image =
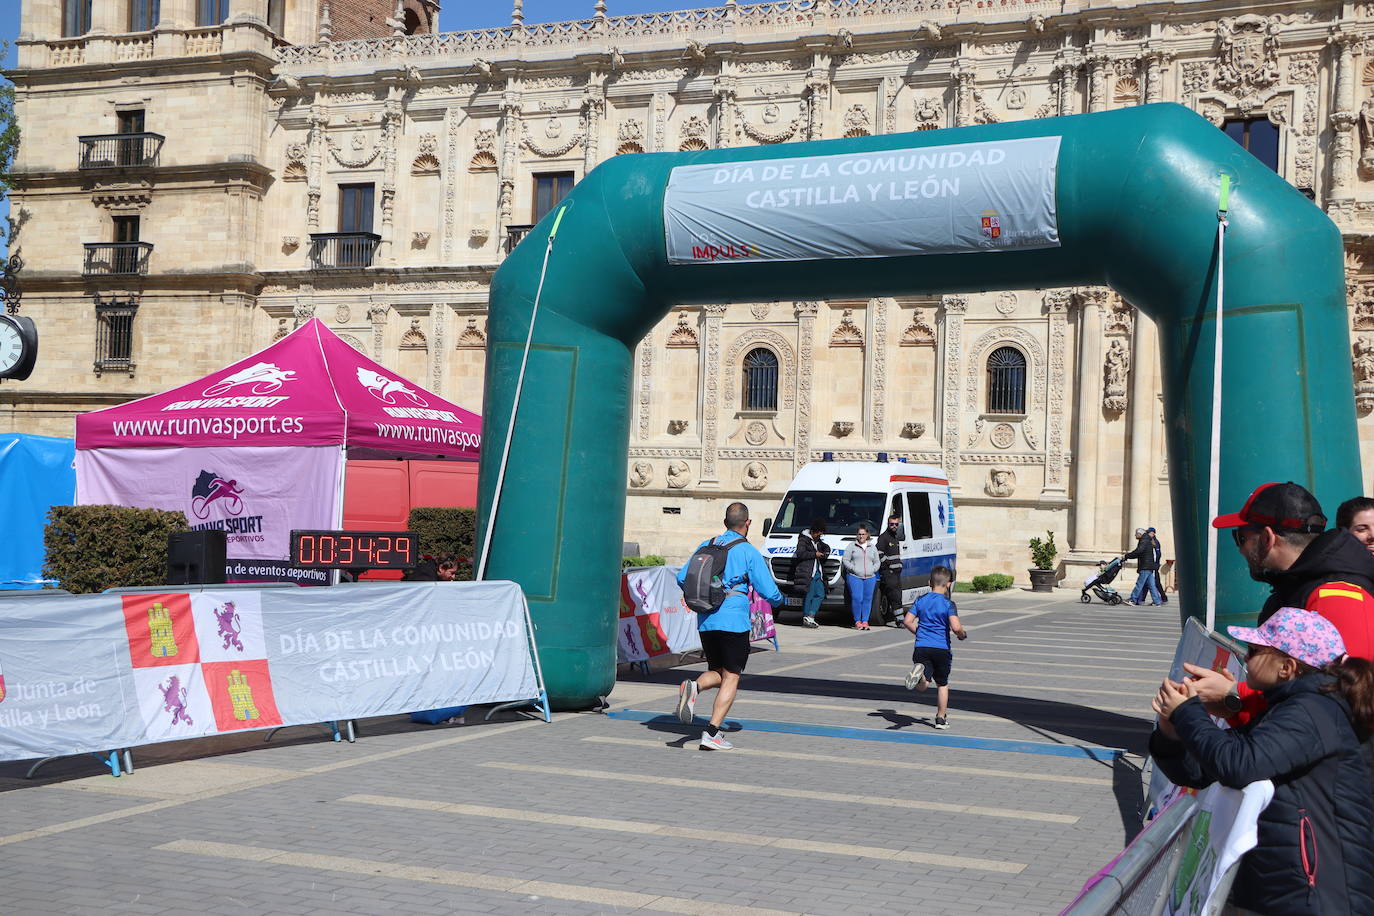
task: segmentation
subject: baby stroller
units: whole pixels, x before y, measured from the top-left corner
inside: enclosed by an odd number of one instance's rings
[[[1092,603],[1092,597],[1089,592],[1096,595],[1100,600],[1109,605],[1119,605],[1123,603],[1123,598],[1116,590],[1110,587],[1110,583],[1116,578],[1122,568],[1124,562],[1124,558],[1118,557],[1111,560],[1101,567],[1097,574],[1088,578],[1085,582],[1080,597],[1081,603],[1088,604]]]

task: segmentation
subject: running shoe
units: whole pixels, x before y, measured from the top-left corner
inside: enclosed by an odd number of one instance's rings
[[[942,717],[936,716],[934,727],[940,730],[945,730],[949,728],[947,717]]]
[[[925,668],[924,664],[917,663],[912,669],[905,678],[904,683],[907,690],[916,690],[924,681],[924,672]]]
[[[819,628],[819,625],[814,617],[804,616],[802,619],[802,626],[809,628]]]
[[[679,721],[685,724],[689,724],[693,721],[695,706],[698,696],[698,688],[695,680],[684,680],[680,686],[676,712]]]
[[[713,737],[707,731],[703,731],[700,741],[699,747],[703,750],[728,750],[733,749],[733,745],[725,740],[724,734],[719,732]]]

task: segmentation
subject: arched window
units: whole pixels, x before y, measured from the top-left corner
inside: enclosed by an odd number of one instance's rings
[[[419,15],[412,9],[406,8],[404,15],[404,33],[408,35],[422,34],[422,22]]]
[[[759,347],[748,352],[743,360],[742,410],[777,410],[778,365],[778,357],[770,350]]]
[[[993,351],[987,359],[987,413],[1025,413],[1026,358],[1020,351],[1012,347],[1004,346]]]

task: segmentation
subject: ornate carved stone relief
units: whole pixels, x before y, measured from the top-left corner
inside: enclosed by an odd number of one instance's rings
[[[432,133],[425,133],[420,136],[417,148],[417,154],[411,163],[411,174],[417,176],[437,175],[440,171],[440,163],[437,155],[438,145],[438,137]]]
[[[1374,339],[1363,335],[1356,338],[1353,344],[1353,368],[1356,385],[1356,407],[1364,415],[1374,410]]]
[[[484,349],[487,342],[486,333],[477,326],[478,319],[474,316],[468,316],[465,329],[457,336],[456,349]]]
[[[872,120],[866,105],[854,104],[845,113],[842,123],[844,137],[852,137],[869,136],[872,132]]]
[[[934,328],[924,320],[923,313],[921,309],[913,309],[910,323],[903,331],[900,346],[934,346],[936,342],[936,333]]]
[[[768,471],[766,465],[758,461],[751,461],[745,466],[743,478],[741,483],[744,489],[752,491],[759,491],[764,489],[768,482]]]
[[[410,323],[410,327],[402,336],[399,345],[400,349],[426,349],[428,345],[427,339],[420,327],[420,319],[413,318]]]
[[[641,488],[646,487],[652,482],[654,473],[653,465],[646,461],[634,461],[631,466],[631,470],[629,478],[629,485],[634,488]]]
[[[1010,497],[1014,494],[1016,485],[1016,474],[1011,468],[1003,467],[995,467],[988,470],[988,481],[983,489],[988,496],[1002,498]]]
[[[853,309],[844,309],[841,319],[832,332],[830,340],[830,347],[862,347],[864,342],[863,331],[853,322]]]
[[[670,348],[699,348],[699,342],[697,331],[688,324],[687,311],[680,311],[678,323],[668,335],[666,346]]]
[[[667,486],[672,489],[681,489],[687,487],[691,481],[691,474],[690,467],[687,462],[679,459],[669,462],[667,472]]]
[[[1130,362],[1130,354],[1126,349],[1121,338],[1113,338],[1104,356],[1104,387],[1103,408],[1110,413],[1119,415],[1127,408],[1127,387]]]

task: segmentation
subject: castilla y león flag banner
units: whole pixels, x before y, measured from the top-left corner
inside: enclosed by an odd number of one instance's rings
[[[0,597],[0,672],[0,761],[112,750],[243,730],[361,718],[449,706],[531,699],[539,695],[526,624],[524,597],[514,582],[398,583],[327,589],[236,589],[120,595]]]

